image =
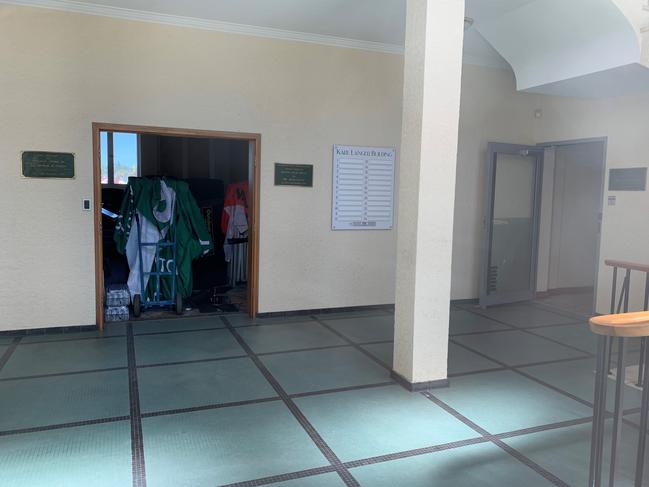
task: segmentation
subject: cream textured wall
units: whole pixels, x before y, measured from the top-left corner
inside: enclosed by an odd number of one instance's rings
[[[500,69],[486,68],[464,64],[463,69],[458,157],[456,183],[453,252],[452,299],[471,299],[477,297],[479,284],[485,190],[487,147],[488,142],[505,142],[519,144],[535,144],[534,127],[540,123],[534,116],[538,96],[516,92],[513,73]]]
[[[464,65],[456,191],[453,255],[452,299],[470,299],[478,296],[486,156],[487,142],[494,141],[528,144],[608,136],[607,155],[607,170],[616,167],[649,167],[649,95],[594,99],[584,99],[517,93],[512,74],[504,71]],[[604,205],[598,286],[598,312],[608,312],[612,272],[602,264],[607,257],[649,263],[649,227],[646,216],[649,212],[649,192],[610,192],[604,191],[604,202],[610,194],[617,196],[617,204],[613,206]],[[539,290],[544,290],[547,276],[550,225],[546,220],[542,228],[541,271],[539,278]],[[639,275],[634,278],[632,308],[638,309],[642,304],[643,283]],[[539,119],[534,118],[534,109],[542,109],[543,117]]]
[[[607,149],[607,170],[605,183],[602,232],[600,252],[600,268],[598,280],[597,311],[603,313],[609,312],[612,271],[603,265],[604,259],[617,259],[649,263],[649,192],[608,192],[608,169],[624,167],[649,167],[649,95],[643,95],[596,100],[549,97],[542,97],[541,101],[544,113],[544,123],[536,127],[535,138],[539,141],[554,141],[606,136],[608,140]],[[631,309],[640,309],[642,305],[642,295],[644,288],[643,276],[636,274],[632,283]],[[616,205],[611,207],[606,204],[609,195],[618,197]]]
[[[649,95],[596,99],[583,99],[537,95],[517,92],[512,72],[464,64],[463,71],[455,207],[453,251],[452,299],[472,299],[478,296],[481,253],[487,143],[491,141],[534,145],[544,142],[608,136],[607,168],[649,166]],[[613,207],[604,206],[601,259],[608,258],[633,259],[649,263],[649,228],[643,215],[649,213],[649,191],[641,193],[623,192],[617,194],[617,205]],[[599,311],[606,312],[608,308],[611,274],[608,269],[602,267],[599,279]],[[550,225],[546,220],[541,237],[545,237],[539,280],[540,290],[544,290],[543,282],[547,282]],[[637,293],[632,303],[636,308],[642,304],[640,294],[644,287],[638,276],[633,285]],[[538,119],[533,116],[536,109],[542,109],[543,117]],[[609,193],[605,191],[605,202]]]
[[[332,232],[330,228],[331,178],[331,150],[334,143],[399,147],[401,126],[402,56],[265,39],[37,9],[1,5],[0,10],[0,288],[0,329],[94,324],[93,214],[81,211],[81,198],[92,196],[91,125],[92,121],[262,133],[260,288],[260,312],[391,303],[394,299],[395,231]],[[50,150],[76,153],[76,179],[63,182],[21,178],[19,158],[21,150]],[[273,187],[273,162],[314,163],[314,189]]]

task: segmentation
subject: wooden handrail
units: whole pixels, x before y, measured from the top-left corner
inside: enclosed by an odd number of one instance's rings
[[[606,259],[605,261],[605,265],[615,267],[649,273],[649,264],[643,264],[625,261]]]
[[[636,312],[606,315],[592,317],[589,322],[591,331],[597,334],[602,335],[624,337],[644,337],[649,336],[649,311]]]

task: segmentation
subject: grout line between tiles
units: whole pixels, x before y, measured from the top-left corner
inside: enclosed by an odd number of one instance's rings
[[[532,330],[540,328],[546,328],[551,325],[528,327],[521,327],[483,314],[475,310],[466,310],[474,314],[491,320],[514,329],[515,330],[543,339],[550,342],[585,354],[591,357],[596,356],[592,352],[567,344],[563,343],[559,341],[533,332]],[[576,322],[574,323],[569,323],[553,325],[551,326],[565,326],[579,324],[582,322]]]
[[[0,358],[0,372],[9,360],[16,349],[21,340],[21,337],[15,337],[9,345],[5,351]]]
[[[332,333],[340,338],[360,352],[382,367],[387,369],[391,371],[391,367],[376,357],[371,353],[362,347],[362,345],[354,342],[338,331],[316,316],[312,315],[310,318],[317,323],[324,327]]]
[[[360,487],[360,485],[329,446],[286,392],[277,380],[238,332],[230,323],[226,317],[220,317],[235,339],[246,352],[262,374],[273,388],[281,399],[327,460],[334,467],[336,472],[348,487]]]
[[[361,390],[368,389],[372,389],[391,386],[396,385],[396,382],[392,381],[386,381],[384,382],[353,386],[343,387],[331,389],[312,391],[299,393],[289,394],[289,397],[293,399],[296,398],[309,397],[328,394]]]
[[[487,373],[508,370],[504,367],[494,367],[496,368],[491,368],[465,372],[457,373],[451,373],[447,374],[449,378],[455,378],[467,376]]]
[[[584,317],[579,313],[575,313],[558,307],[546,305],[535,300],[530,300],[517,303],[509,303],[515,305],[524,305],[529,306],[533,308],[540,309],[544,310],[568,319],[572,319],[577,321],[581,321]],[[472,311],[476,310],[476,304],[468,304],[459,306],[459,308],[467,310]]]
[[[532,306],[559,314],[565,316],[569,318],[580,320],[587,320],[593,315],[588,315],[563,309],[558,306],[553,305],[541,302],[537,300],[532,300],[530,303]]]
[[[359,341],[358,345],[363,346],[373,345],[388,344],[393,344],[395,340],[376,340],[378,341],[360,342]]]
[[[201,359],[168,362],[164,362],[149,364],[137,365],[136,368],[138,369],[151,368],[171,366],[182,365],[189,365],[194,364],[215,362],[232,360],[239,359],[248,358],[248,355],[232,355],[234,356],[221,357],[217,357]]]
[[[303,471],[279,475],[262,479],[257,479],[228,485],[235,486],[253,486],[279,482],[287,480],[303,478],[324,473],[333,472],[338,472],[336,466],[332,465]],[[457,446],[450,446],[440,445],[417,450],[419,453],[414,450],[409,452],[401,452],[368,459],[342,463],[343,467],[348,468],[352,468],[363,465],[355,463],[359,462],[378,463],[382,461],[387,461],[438,451],[445,449],[457,448],[468,445],[456,442]],[[556,423],[552,425],[548,425],[509,432],[496,435],[490,435],[497,439],[508,438],[536,432],[572,426],[577,424],[581,424],[592,421],[589,417],[560,423]],[[30,429],[37,431],[52,429],[58,429],[61,427],[81,426],[106,422],[125,420],[129,419],[129,415],[124,417],[108,418],[101,420],[84,421],[76,423],[70,423],[63,425],[57,425],[53,427],[45,427]],[[547,387],[549,385],[517,370],[517,368],[530,366],[535,364],[527,364],[516,366],[509,366],[504,363],[502,368],[482,371],[471,372],[455,375],[470,375],[499,370],[511,370],[542,384]],[[336,392],[340,392],[341,388],[322,391],[315,391],[311,393],[302,393],[286,396],[290,398],[301,397]],[[175,414],[189,411],[183,410],[172,410],[158,412],[141,414],[141,417],[149,417],[152,415]],[[361,345],[365,345],[373,343],[389,343],[392,341],[372,342],[357,344],[352,342],[344,337],[345,341],[351,345],[342,345],[338,347],[354,346],[354,348],[362,348]],[[451,340],[453,343],[480,355],[494,362],[499,363],[490,357]],[[514,453],[507,451],[519,460],[527,464],[526,460],[530,460],[514,450]],[[586,359],[589,357],[575,357],[577,358],[543,362],[541,363],[553,363]],[[383,384],[372,384],[364,386],[358,386],[351,389],[386,386],[393,383],[385,383]],[[485,437],[472,440],[464,440],[468,442],[482,443],[493,440]],[[167,365],[174,365],[175,363],[167,364],[156,364],[134,367],[136,373],[136,368],[147,367],[153,367]],[[264,354],[255,354],[259,356],[280,353],[290,353],[297,350],[288,350],[280,352],[271,352]],[[225,403],[221,405],[211,405],[217,407],[221,407],[243,405],[235,403]],[[265,402],[271,400],[280,400],[280,398],[270,398],[257,400],[259,402]],[[18,434],[18,432],[0,432],[0,436],[4,434]],[[246,357],[249,355],[243,355],[236,357],[228,357],[222,359],[239,358]],[[3,364],[2,361],[6,353],[0,358],[0,369]],[[560,390],[556,391],[566,396],[566,392]],[[549,326],[567,326],[570,324],[551,325]],[[508,328],[507,330],[495,330],[492,332],[506,331],[510,331]],[[13,430],[20,432],[30,432],[26,430]],[[519,330],[518,328],[514,327],[510,329],[512,331]],[[339,348],[337,347],[322,347],[323,349],[330,348]],[[523,459],[517,457],[516,454],[521,455]],[[318,319],[312,317],[315,321],[320,322]],[[385,364],[381,363],[384,367],[388,368]],[[18,342],[22,337],[17,337]],[[131,335],[131,341],[135,338]],[[214,359],[207,359],[208,362]],[[375,357],[373,361],[378,361]],[[186,330],[178,331],[181,333]],[[225,329],[221,327],[216,329]],[[630,414],[628,411],[624,414]],[[61,341],[57,339],[55,342]],[[520,329],[521,332],[525,329]]]
[[[62,376],[77,375],[107,372],[123,370],[128,370],[128,366],[123,367],[117,367],[90,369],[75,371],[45,374],[41,374],[0,378],[0,382],[46,378],[50,378]],[[202,359],[156,363],[150,364],[136,365],[137,369],[151,368],[214,362],[231,360],[248,358],[248,355],[232,355],[234,356],[208,358]],[[353,348],[353,345],[347,344],[284,350],[278,351],[257,353],[258,356],[288,354],[297,352],[314,351],[341,348]],[[377,341],[358,344],[362,346],[389,343],[393,341]],[[387,364],[381,363],[384,367],[389,368]],[[138,337],[143,335],[134,335],[134,339]],[[226,328],[216,328],[219,329],[226,330]],[[16,338],[18,341],[21,337]]]
[[[573,322],[541,325],[535,325],[526,327],[523,329],[534,330],[547,329],[565,327],[580,325],[584,325],[584,321],[577,321]]]
[[[181,414],[206,410],[219,409],[271,402],[282,400],[278,395],[272,397],[268,397],[246,400],[218,403],[183,408],[146,412],[141,413],[141,417],[144,418]],[[290,394],[286,394],[290,399],[315,396],[343,392],[379,388],[395,385],[394,381],[377,383],[312,391]]]
[[[0,431],[0,437],[39,432],[43,432],[62,429],[101,424],[130,420],[130,416],[115,416],[117,417],[112,417],[64,423],[42,426]]]
[[[206,331],[226,330],[223,326],[214,326],[216,327],[198,328],[192,328],[177,330],[153,331],[134,333],[135,337],[176,334],[181,333],[196,333]]]
[[[284,350],[268,352],[261,352],[255,354],[258,356],[268,356],[285,354],[290,353],[294,353],[305,352],[326,350],[346,348],[350,348],[350,345],[346,344],[341,344],[337,345],[320,346],[312,347],[306,347],[298,349]]]
[[[214,409],[218,409],[271,402],[282,400],[278,397],[263,398],[239,401],[219,403],[184,408],[146,412],[140,414],[140,418],[146,418],[187,413]],[[131,416],[116,416],[118,417],[100,418],[73,422],[11,430],[0,431],[0,436],[16,435],[26,433],[54,430],[90,425],[129,420]],[[395,382],[383,382],[379,383],[369,384],[298,393],[289,395],[290,398],[296,398],[316,396],[334,393],[377,388],[385,387],[395,385]]]
[[[140,405],[138,383],[135,346],[132,326],[130,323],[127,328],[127,348],[130,410],[131,430],[132,477],[133,487],[146,487],[146,474],[143,437]]]
[[[511,366],[512,369],[517,369],[537,366],[554,364],[575,362],[592,359],[592,357],[584,356],[578,356],[576,357],[569,357],[561,359],[534,362],[519,364],[520,365]],[[492,359],[490,360],[495,361],[499,364],[499,361]]]
[[[207,405],[173,409],[150,412],[145,412],[141,413],[141,418],[148,418],[196,412],[209,410],[220,409],[235,407],[279,401],[280,397],[268,397],[264,398],[245,400],[211,404]]]
[[[220,487],[254,487],[288,481],[301,479],[323,474],[336,472],[336,468],[330,465],[330,466],[319,467],[311,469],[304,470],[283,474],[250,480],[221,485]]]
[[[63,338],[51,340],[38,340],[20,343],[21,347],[25,346],[25,347],[34,345],[45,344],[62,343],[66,343],[76,341],[102,340],[117,339],[125,339],[126,335],[113,335],[109,336],[101,336],[85,337],[67,338]],[[39,335],[26,335],[21,338],[35,337]],[[65,336],[65,334],[61,334],[61,336]],[[52,336],[50,335],[42,335],[45,336]]]
[[[0,378],[0,382],[5,382],[22,380],[26,380],[70,376],[97,373],[117,371],[128,370],[128,367],[114,367],[110,368],[90,369],[85,370],[75,371],[44,374],[31,375],[27,376],[20,376]]]
[[[544,336],[540,334],[534,332],[533,329],[525,329],[521,328],[521,331],[536,337],[542,338],[546,340],[556,344],[573,350],[578,352],[583,353],[590,357],[595,357],[595,354],[591,352],[584,349],[567,344],[549,337]]]
[[[505,329],[486,330],[469,332],[455,333],[449,333],[449,337],[457,337],[468,336],[481,335],[485,335],[502,332],[514,332],[519,330],[515,328],[503,328]]]
[[[345,465],[349,468],[356,468],[381,463],[412,457],[443,451],[460,448],[477,444],[486,443],[491,440],[483,436],[437,445],[383,455],[345,462]]]
[[[537,433],[576,426],[586,424],[592,423],[592,416],[588,416],[586,417],[554,423],[548,425],[544,425],[526,428],[503,433],[495,434],[496,438],[503,439],[512,438]]]
[[[500,365],[505,369],[511,371],[537,383],[556,392],[572,399],[588,407],[592,407],[592,403],[588,402],[577,396],[539,379],[503,362],[493,358],[481,352],[461,343],[450,340],[453,343],[465,349],[494,362]],[[580,357],[583,359],[588,357]]]
[[[554,485],[560,487],[570,487],[569,485],[547,470],[515,449],[505,443],[499,438],[478,425],[438,398],[428,391],[420,393],[425,397],[461,422],[481,435],[506,452],[510,455],[529,467]]]
[[[510,325],[504,322],[478,314],[468,310],[463,310],[465,311],[479,316],[482,318],[488,319],[502,325],[507,326],[507,328],[485,330],[468,332],[454,333],[449,333],[449,336],[453,337],[477,335],[485,335],[504,332],[522,331],[526,330],[530,331],[544,329],[566,327],[578,325],[582,325],[582,322],[576,322],[546,325],[539,325],[522,328],[515,325]],[[547,339],[549,338],[547,337],[535,334],[537,336]],[[564,345],[566,344],[560,343]]]
[[[541,432],[576,426],[592,422],[591,416],[577,419],[548,424],[492,435],[488,434],[468,439],[409,450],[344,462],[345,466],[350,469],[433,453],[441,451],[456,449],[477,444],[492,442],[493,437],[497,440],[506,439]],[[317,468],[299,471],[223,485],[218,487],[251,487],[271,484],[293,479],[298,479],[335,471],[334,467],[321,467]]]

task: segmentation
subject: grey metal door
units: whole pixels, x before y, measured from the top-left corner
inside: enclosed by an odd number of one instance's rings
[[[482,266],[480,289],[480,305],[485,306],[529,300],[535,298],[536,284],[541,189],[544,149],[536,146],[527,146],[497,143],[490,143],[488,148],[486,200],[485,206]]]

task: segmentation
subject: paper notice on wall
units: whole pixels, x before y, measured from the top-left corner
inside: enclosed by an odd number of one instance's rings
[[[332,230],[380,230],[391,229],[393,225],[395,156],[395,148],[382,148],[333,145],[333,190],[332,213]]]

